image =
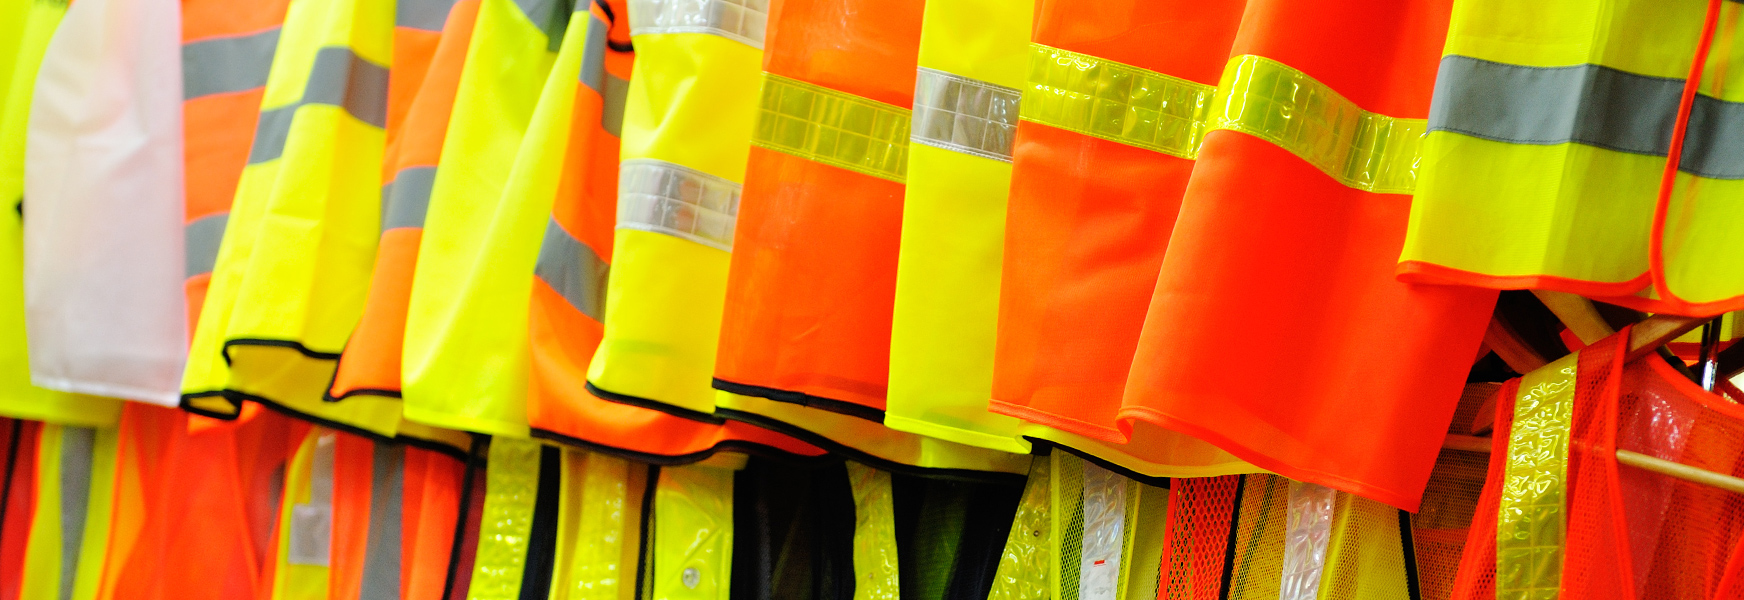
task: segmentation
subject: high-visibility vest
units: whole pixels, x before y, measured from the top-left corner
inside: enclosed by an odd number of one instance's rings
[[[0,439],[6,443],[4,451],[6,477],[0,480],[0,509],[5,511],[0,517],[0,593],[9,598],[18,598],[25,575],[25,560],[36,497],[35,487],[37,480],[35,475],[37,443],[43,422],[6,418],[1,424]]]
[[[26,133],[37,71],[58,24],[67,10],[67,4],[56,0],[11,3],[4,10],[5,27],[15,28],[14,34],[0,41],[0,60],[4,60],[9,78],[3,85],[4,98],[0,102],[0,202],[11,204],[15,210],[0,217],[0,415],[70,425],[97,427],[114,424],[120,414],[120,403],[112,399],[49,390],[33,385],[28,360],[23,277],[22,200]]]
[[[1209,444],[1146,427],[1135,433],[1133,444],[1116,444],[990,412],[998,321],[1000,262],[1005,251],[1006,199],[1011,186],[1013,129],[1036,130],[1038,124],[1018,125],[1020,90],[1036,84],[1029,81],[1035,56],[1029,43],[1031,4],[929,2],[922,33],[904,221],[903,254],[897,281],[891,352],[891,391],[884,423],[892,428],[1006,451],[1027,451],[1031,438],[1093,454],[1141,476],[1208,476],[1256,470]],[[1040,18],[1055,25],[1084,19],[1084,11],[1052,4]],[[1017,169],[1038,168],[1038,154],[1030,151],[1018,160]],[[969,114],[988,121],[984,126],[955,125]],[[1128,285],[1132,295],[1150,291],[1148,286]],[[1131,158],[1168,161],[1172,156],[1140,156]],[[1003,134],[1006,145],[992,149],[980,147],[998,142]],[[1090,144],[1113,144],[1107,140],[1089,139]],[[1036,199],[1058,201],[1058,193]],[[1109,27],[1133,27],[1124,21]],[[964,92],[977,100],[964,103]]]
[[[235,415],[242,400],[251,400],[327,422],[390,437],[396,433],[400,413],[397,403],[368,397],[340,404],[321,399],[339,353],[360,316],[379,234],[380,182],[395,6],[384,0],[323,0],[291,5],[281,30],[246,167],[242,171],[183,380],[183,404],[192,410],[220,416]]]
[[[1446,598],[1419,588],[1421,570],[1415,560],[1422,547],[1415,545],[1409,513],[1359,496],[1270,474],[1245,475],[1236,487],[1231,514],[1226,517],[1230,530],[1209,532],[1209,547],[1201,546],[1198,568],[1209,562],[1218,566],[1207,575],[1224,577],[1221,581],[1207,577],[1208,588],[1195,586],[1191,595],[1171,595],[1167,597],[1245,600],[1295,599],[1306,600],[1333,599]]]
[[[528,330],[530,296],[540,243],[561,176],[585,45],[589,34],[588,5],[482,0],[439,161],[444,167],[435,172],[408,303],[401,366],[405,418],[432,426],[519,437],[527,436]]]
[[[1619,464],[1617,453],[1623,450],[1733,477],[1744,476],[1744,409],[1725,397],[1704,390],[1664,362],[1651,356],[1625,363],[1629,333],[1624,331],[1507,383],[1496,394],[1495,436],[1487,476],[1452,597],[1461,599],[1516,597],[1527,592],[1539,598],[1735,598],[1744,593],[1744,564],[1738,557],[1744,537],[1736,526],[1740,512],[1736,492]]]
[[[1046,570],[1042,573],[1015,573],[1004,569],[994,588],[1011,597],[1034,597],[1038,587],[1047,590],[1047,597],[1069,600],[1134,600],[1148,598],[1193,598],[1169,580],[1172,554],[1192,544],[1181,544],[1178,531],[1185,516],[1214,516],[1180,509],[1188,504],[1181,496],[1190,489],[1183,482],[1234,481],[1236,477],[1175,481],[1167,488],[1140,483],[1065,452],[1054,452],[1045,459],[1050,463],[1031,472],[1046,489],[1047,498],[1027,498],[1028,508],[1020,506],[1018,516],[1031,530],[1046,533],[1041,540],[1008,543],[1004,551],[1029,553],[1027,568]],[[1047,546],[1033,546],[1039,541]]]
[[[32,380],[52,389],[176,405],[186,349],[186,303],[181,285],[184,268],[181,224],[183,213],[181,91],[180,3],[160,0],[103,0],[73,4],[46,50],[30,106],[24,189],[31,205],[25,229],[25,286]]]
[[[44,424],[39,430],[35,469],[35,498],[18,598],[22,600],[48,600],[66,598],[85,600],[98,598],[109,541],[118,431],[116,427],[95,428]]]
[[[1450,4],[1318,0],[1309,2],[1249,1],[1223,74],[1203,117],[1205,131],[1138,343],[1119,418],[1126,427],[1143,421],[1200,438],[1268,471],[1411,509],[1418,503],[1493,306],[1495,292],[1454,286],[1416,286],[1395,281],[1391,271],[1404,234],[1420,135],[1429,106],[1438,41],[1444,33]]]
[[[409,72],[416,80],[412,86],[390,81],[389,102],[390,125],[397,121],[400,127],[390,127],[384,173],[382,227],[367,298],[358,325],[347,342],[326,397],[339,401],[359,394],[398,398],[401,393],[401,355],[412,277],[432,185],[479,8],[479,0],[460,0],[439,20],[423,13],[404,14],[396,31],[396,74]],[[402,40],[417,44],[418,53],[397,43]],[[439,28],[432,48],[430,27]],[[429,66],[420,72],[415,65],[425,60]]]
[[[1732,259],[1734,241],[1744,232],[1727,199],[1744,193],[1744,138],[1736,122],[1744,87],[1735,70],[1741,46],[1733,34],[1744,20],[1737,6],[1717,4],[1717,34],[1707,56],[1697,56],[1709,3],[1547,2],[1522,11],[1497,12],[1501,4],[1483,0],[1460,0],[1455,5],[1437,77],[1408,234],[1397,267],[1402,280],[1508,289],[1543,288],[1572,292],[1647,311],[1709,315],[1744,308],[1744,270]],[[1674,187],[1659,221],[1655,212],[1686,81],[1696,59],[1705,60],[1682,140]]]

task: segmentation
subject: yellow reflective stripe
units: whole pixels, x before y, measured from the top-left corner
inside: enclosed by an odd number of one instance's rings
[[[753,134],[752,145],[899,183],[905,183],[911,112],[907,109],[765,72],[761,91],[758,122]]]
[[[1411,193],[1415,186],[1419,152],[1428,121],[1424,119],[1401,119],[1365,111],[1330,87],[1297,70],[1273,59],[1252,55],[1234,56],[1226,66],[1208,125],[1210,130],[1223,129],[1243,132],[1273,143],[1294,154],[1346,186],[1377,193]]]
[[[1050,597],[1052,511],[1050,509],[1050,469],[1053,459],[1047,456],[1039,456],[1032,459],[1032,466],[998,565],[988,600],[1045,600]],[[1054,452],[1061,456],[1065,452]]]
[[[1560,586],[1566,530],[1566,497],[1571,421],[1579,353],[1572,354],[1524,376],[1520,383],[1508,445],[1498,519],[1496,587],[1497,598],[1554,598]]]
[[[855,531],[853,541],[853,561],[856,581],[854,600],[894,600],[899,598],[899,576],[893,505],[893,489],[890,473],[850,461],[845,463],[855,508]]]
[[[1040,44],[1032,44],[1029,82],[1020,106],[1020,119],[1188,159],[1195,158],[1205,132],[1204,121],[1216,87],[1100,58]]]

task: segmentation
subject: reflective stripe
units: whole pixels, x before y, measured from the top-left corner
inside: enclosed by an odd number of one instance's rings
[[[1646,76],[1591,64],[1556,67],[1532,67],[1495,62],[1461,56],[1445,56],[1441,62],[1429,117],[1429,130],[1454,132],[1495,141],[1540,145],[1576,143],[1636,154],[1666,156],[1684,80]],[[1728,102],[1698,93],[1692,112],[1679,169],[1699,176],[1722,179],[1744,179],[1744,103]]]
[[[376,442],[373,446],[372,485],[370,500],[370,519],[359,596],[359,600],[396,600],[400,598],[402,515],[404,475],[404,448],[395,444]]]
[[[1086,461],[1082,466],[1082,503],[1083,519],[1082,550],[1080,554],[1078,599],[1083,600],[1114,600],[1119,597],[1120,564],[1124,547],[1124,533],[1126,510],[1126,478]]]
[[[629,87],[629,82],[607,72],[604,83],[605,87],[603,92],[602,128],[614,137],[621,137],[624,114]]]
[[[216,94],[234,92],[260,88],[266,84],[280,35],[280,28],[275,28],[244,36],[207,39],[184,44],[182,48],[183,92],[185,100]]]
[[[1032,43],[1029,81],[1021,107],[1022,119],[1128,145],[1189,159],[1196,157],[1205,130],[1204,121],[1216,87],[1088,55]]]
[[[588,11],[586,2],[579,2],[572,6],[558,0],[513,0],[517,6],[535,27],[539,28],[547,36],[547,49],[552,52],[559,50],[564,32],[573,13],[566,9],[574,8],[580,11]]]
[[[890,473],[869,467],[856,462],[846,461],[845,466],[854,508],[854,528],[852,544],[852,561],[856,582],[854,598],[881,599],[900,599],[899,557],[896,538],[892,479]]]
[[[405,227],[422,227],[427,211],[437,167],[409,167],[399,171],[394,180],[383,187],[382,230]]]
[[[184,232],[185,275],[189,277],[212,272],[227,224],[228,212],[224,212],[205,216],[185,225]]]
[[[1560,586],[1566,530],[1566,495],[1571,421],[1579,353],[1573,354],[1526,375],[1520,381],[1504,469],[1497,534],[1496,597],[1501,598],[1554,598]]]
[[[905,181],[910,110],[769,73],[764,73],[759,108],[759,116],[752,140],[753,145],[899,183]]]
[[[330,431],[318,431],[310,466],[310,502],[293,505],[288,544],[287,563],[298,565],[328,566],[330,562],[332,527],[332,509],[335,473],[336,434]]]
[[[1289,486],[1287,521],[1285,525],[1285,543],[1279,600],[1316,600],[1329,546],[1336,494],[1332,488],[1310,483],[1290,481]]]
[[[607,24],[588,12],[588,30],[585,35],[581,63],[580,82],[603,96],[606,72],[604,64],[607,47]]]
[[[603,320],[604,298],[609,268],[598,256],[593,249],[577,240],[553,218],[548,223],[535,268],[535,275],[543,280],[567,300],[571,306],[597,321]]]
[[[282,155],[296,112],[304,106],[315,104],[338,106],[359,120],[376,127],[385,127],[387,90],[389,69],[362,58],[346,47],[324,47],[317,51],[302,100],[290,105],[262,111],[249,158],[249,164],[256,164],[276,159]]]
[[[398,0],[396,7],[395,22],[396,26],[432,32],[441,32],[456,0]]]
[[[59,472],[60,486],[61,556],[58,595],[59,600],[69,600],[73,595],[88,513],[95,432],[91,427],[61,427]]]
[[[1012,161],[1012,151],[1021,91],[941,71],[920,67],[917,73],[910,141],[944,149],[1007,162]]]
[[[769,0],[631,0],[628,9],[632,36],[651,34],[678,33],[699,33],[717,35],[741,42],[758,49],[763,49]]]
[[[651,159],[632,159],[621,162],[619,189],[618,228],[662,233],[731,253],[741,189],[741,184],[668,162]]]
[[[1377,193],[1411,193],[1415,186],[1418,154],[1428,121],[1420,119],[1400,119],[1365,111],[1328,86],[1291,67],[1265,57],[1244,55],[1231,58],[1226,66],[1208,124],[1208,130],[1224,129],[1242,132],[1268,141],[1294,154],[1341,183],[1354,188]]]

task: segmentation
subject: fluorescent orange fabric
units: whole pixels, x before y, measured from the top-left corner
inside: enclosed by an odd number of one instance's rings
[[[460,0],[451,8],[438,40],[431,44],[431,32],[396,27],[395,67],[390,84],[387,159],[384,166],[384,198],[387,207],[369,292],[362,317],[345,348],[327,395],[335,399],[361,394],[399,397],[401,349],[413,274],[421,238],[423,215],[452,109],[478,9],[479,0]],[[403,50],[398,41],[413,41],[415,46]],[[406,179],[395,195],[402,173]]]
[[[7,462],[0,466],[0,477],[10,477],[0,481],[0,501],[0,509],[4,514],[0,516],[0,600],[17,600],[24,577],[25,552],[34,513],[36,454],[41,423],[6,418],[0,422],[5,427],[0,432],[0,441],[6,445],[1,450]]]
[[[405,451],[401,555],[401,598],[408,600],[440,599],[449,570],[451,554],[458,521],[465,466],[463,461],[442,453],[408,446]]]
[[[1114,422],[1149,299],[1195,161],[1026,120],[1019,123],[1013,161],[991,410],[1111,443],[1127,442]],[[1217,84],[1242,11],[1242,0],[1103,3],[1092,0],[1049,0],[1039,6],[1033,41],[1207,85]]]
[[[890,331],[904,189],[901,183],[758,147],[751,148],[737,224],[716,371],[716,387],[738,394],[791,401],[878,419],[885,406]],[[923,2],[908,0],[895,2],[794,0],[770,6],[764,57],[764,72],[906,109],[912,105]]]
[[[1406,228],[1410,195],[1372,193],[1344,185],[1287,150],[1257,137],[1227,129],[1206,134],[1156,284],[1119,415],[1125,426],[1143,420],[1209,441],[1257,466],[1297,480],[1323,484],[1410,510],[1418,504],[1494,302],[1494,291],[1398,283],[1392,274]],[[1248,3],[1230,55],[1260,55],[1307,74],[1367,111],[1398,118],[1425,119],[1450,11],[1449,1],[1406,3],[1365,0],[1256,0]]]

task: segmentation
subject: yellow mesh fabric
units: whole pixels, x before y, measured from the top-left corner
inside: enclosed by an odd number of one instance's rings
[[[1378,502],[1343,492],[1338,492],[1318,597],[1329,600],[1397,600],[1409,597],[1398,510]]]
[[[846,466],[855,508],[855,528],[853,544],[853,559],[856,583],[853,600],[897,600],[900,590],[892,484],[890,473],[849,461]]]
[[[1082,497],[1083,489],[1083,460],[1060,451],[1050,454],[1051,465],[1050,494],[1051,513],[1050,560],[1049,568],[1052,582],[1052,597],[1058,600],[1077,600],[1079,585],[1079,564],[1084,532]]]
[[[1166,545],[1166,524],[1169,490],[1128,480],[1127,518],[1122,567],[1122,590],[1125,598],[1133,600],[1156,598],[1160,583],[1162,559]]]
[[[1051,510],[1051,457],[1034,457],[1031,470],[1016,511],[1011,529],[998,566],[988,600],[1048,600],[1049,594],[1052,519]]]
[[[1229,588],[1228,600],[1274,600],[1280,597],[1280,576],[1283,566],[1290,480],[1280,476],[1268,474],[1246,475],[1239,511],[1233,562]]]

